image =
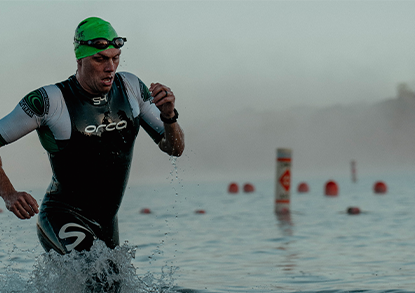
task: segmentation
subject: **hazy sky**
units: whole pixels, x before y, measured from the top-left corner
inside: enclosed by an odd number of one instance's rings
[[[72,43],[75,28],[85,17],[98,16],[111,22],[120,36],[126,36],[128,41],[123,49],[120,70],[135,72],[147,85],[157,80],[170,86],[176,95],[180,121],[187,133],[205,129],[192,129],[193,123],[250,111],[280,111],[294,106],[321,107],[336,104],[347,104],[359,102],[371,103],[395,96],[397,83],[415,81],[415,1],[291,1],[0,1],[0,37],[3,48],[0,58],[0,93],[1,97],[0,117],[6,116],[25,94],[41,86],[62,81],[75,72],[75,60]]]
[[[21,97],[34,88],[63,80],[75,71],[75,65],[72,41],[75,28],[80,21],[89,16],[99,16],[111,22],[120,35],[128,37],[128,41],[123,51],[123,61],[120,69],[134,72],[147,83],[158,81],[168,84],[177,95],[178,107],[186,109],[189,118],[195,119],[213,112],[237,112],[243,109],[283,109],[291,106],[306,105],[324,106],[332,104],[362,101],[370,102],[394,96],[397,83],[415,81],[415,37],[413,31],[415,27],[415,1],[291,1],[29,1],[0,1],[0,34],[3,45],[0,64],[2,101],[0,115],[5,114]]]

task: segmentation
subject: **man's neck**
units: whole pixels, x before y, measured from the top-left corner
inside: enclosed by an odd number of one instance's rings
[[[83,90],[89,94],[93,96],[101,96],[101,94],[92,92],[85,86],[83,84],[81,81],[82,80],[80,76],[78,70],[75,75],[76,80]]]

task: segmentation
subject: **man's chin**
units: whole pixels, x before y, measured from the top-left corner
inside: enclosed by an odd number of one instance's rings
[[[100,88],[99,93],[99,94],[103,96],[103,95],[107,95],[111,89],[111,87],[103,87],[105,88]]]

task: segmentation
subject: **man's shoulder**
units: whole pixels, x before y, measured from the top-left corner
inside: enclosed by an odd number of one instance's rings
[[[21,100],[19,104],[22,108],[24,112],[31,117],[35,115],[35,116],[42,117],[48,114],[49,112],[51,100],[53,100],[60,96],[60,92],[56,85],[48,85],[39,88],[30,92],[25,96]]]
[[[138,77],[134,74],[130,72],[124,71],[120,71],[116,73],[124,78],[133,79],[138,79]]]
[[[139,77],[132,73],[128,72],[118,72],[118,74],[122,77],[125,82],[128,89],[131,89],[133,92],[138,92],[139,90],[139,97],[140,95],[144,102],[145,101],[149,100],[150,96],[149,90],[142,80]],[[132,90],[132,89],[136,89],[134,90]]]
[[[125,71],[121,71],[116,73],[123,77],[121,78],[130,84],[132,85],[136,84],[140,84],[140,85],[144,84],[142,80],[136,75],[133,73]]]

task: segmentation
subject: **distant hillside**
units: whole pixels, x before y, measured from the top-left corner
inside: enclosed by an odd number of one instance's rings
[[[359,167],[370,169],[410,168],[415,165],[415,94],[404,87],[398,93],[398,97],[373,104],[338,105],[320,109],[295,108],[288,111],[274,112],[269,111],[257,112],[246,111],[226,118],[219,117],[198,126],[199,131],[187,135],[187,145],[194,153],[188,162],[202,170],[212,170],[229,173],[238,172],[256,174],[273,174],[275,166],[275,149],[279,147],[289,147],[293,149],[293,166],[298,171],[320,171],[336,169],[348,172],[351,160],[356,160]]]

